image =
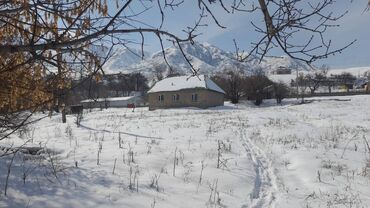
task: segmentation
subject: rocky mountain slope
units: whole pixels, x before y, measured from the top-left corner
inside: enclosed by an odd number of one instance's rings
[[[237,67],[244,70],[247,74],[261,68],[267,73],[279,67],[299,68],[302,70],[307,70],[310,68],[305,64],[287,57],[264,58],[261,63],[257,57],[253,57],[247,62],[241,63],[236,60],[234,54],[223,50],[207,43],[200,43],[196,42],[193,46],[190,43],[182,44],[183,51],[196,69],[199,69],[200,74],[214,74],[228,68],[233,68]],[[125,73],[136,72],[140,72],[149,77],[152,77],[160,68],[162,73],[166,74],[170,73],[167,65],[161,51],[155,53],[150,56],[148,52],[144,52],[146,58],[142,60],[140,56],[141,52],[136,49],[125,49],[118,49],[116,52],[105,65],[105,71],[108,73],[116,73],[120,72]],[[165,49],[166,58],[171,67],[173,72],[181,74],[191,74],[191,68],[183,56],[179,48],[175,46],[172,46]]]

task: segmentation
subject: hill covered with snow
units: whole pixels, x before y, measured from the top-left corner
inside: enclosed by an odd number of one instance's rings
[[[106,71],[109,73],[125,72],[126,69],[131,67],[131,66],[136,64],[142,61],[142,54],[141,50],[132,48],[122,47],[121,47],[112,53],[112,55],[104,66]],[[150,57],[149,53],[144,51],[144,59]]]
[[[248,62],[242,63],[236,60],[234,54],[223,50],[217,47],[207,43],[201,43],[195,42],[194,44],[186,43],[182,44],[182,48],[186,56],[195,68],[202,74],[214,74],[228,68],[233,68],[237,67],[244,70],[247,74],[260,68],[264,69],[267,73],[279,67],[298,68],[302,70],[307,70],[310,68],[303,63],[292,59],[288,57],[276,57],[272,58],[268,57],[261,61],[256,57],[252,57]],[[135,49],[119,49],[106,64],[104,68],[107,73],[116,73],[120,72],[125,73],[136,72],[140,72],[151,78],[155,72],[155,68],[160,68],[164,69],[163,73],[169,73],[169,68],[164,59],[162,51],[156,52],[150,56],[149,53],[145,52],[145,57],[149,57],[142,60],[140,56],[141,52]],[[191,67],[184,57],[180,49],[176,46],[172,46],[165,49],[166,58],[174,73],[185,74],[191,74]]]

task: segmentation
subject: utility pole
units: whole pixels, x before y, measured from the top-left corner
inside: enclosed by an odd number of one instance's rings
[[[296,92],[297,102],[299,99],[299,93],[298,78],[298,68],[296,68]]]

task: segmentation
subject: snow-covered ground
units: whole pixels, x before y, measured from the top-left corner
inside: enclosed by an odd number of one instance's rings
[[[259,107],[246,103],[237,105],[225,104],[225,106],[206,110],[194,109],[178,109],[150,111],[146,108],[137,108],[134,113],[129,109],[118,109],[96,110],[85,112],[80,127],[75,126],[75,116],[68,116],[68,124],[62,124],[58,115],[43,119],[30,127],[29,131],[0,142],[0,146],[19,146],[28,141],[26,145],[46,147],[48,151],[35,156],[17,154],[11,167],[7,196],[4,196],[5,183],[11,156],[0,157],[0,207],[146,207],[150,208],[183,207],[280,207],[285,208],[308,207],[370,207],[370,155],[366,141],[370,143],[370,96],[309,98],[312,102],[302,105],[296,105],[294,99],[286,100],[282,106],[276,106],[272,100]]]

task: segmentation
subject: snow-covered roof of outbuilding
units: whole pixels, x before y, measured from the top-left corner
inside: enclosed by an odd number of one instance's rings
[[[90,99],[79,101],[82,103],[96,102],[115,101],[126,101],[134,98],[137,96],[130,96],[128,97],[116,97],[106,98]]]
[[[223,90],[215,83],[209,78],[207,76],[203,75],[198,75],[200,76],[184,76],[172,77],[164,79],[156,83],[148,92],[148,93],[172,91],[177,91],[187,89],[198,88],[202,88],[207,89],[225,94],[224,90]]]

